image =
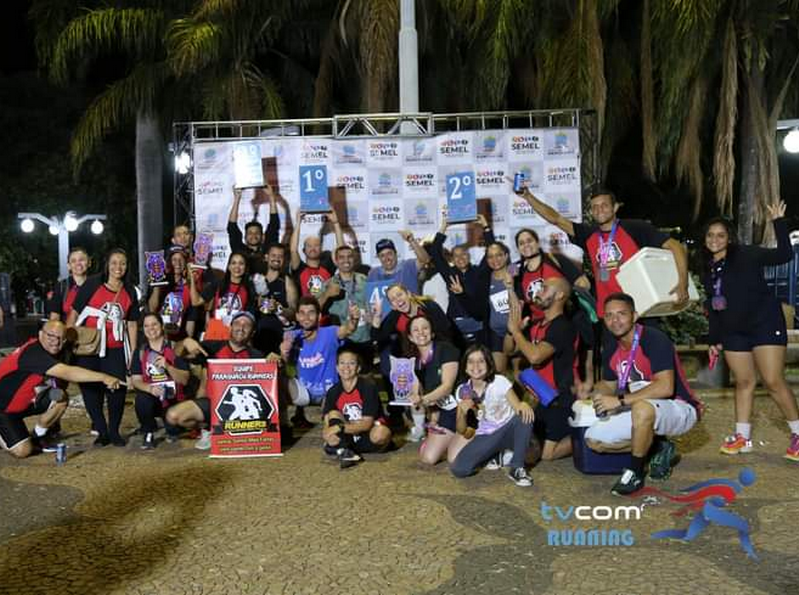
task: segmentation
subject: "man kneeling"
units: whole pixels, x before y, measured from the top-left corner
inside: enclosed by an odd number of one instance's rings
[[[701,404],[694,396],[686,383],[672,342],[665,334],[657,329],[638,324],[633,297],[623,293],[614,293],[607,297],[604,304],[604,324],[616,340],[603,350],[603,381],[596,385],[593,400],[599,419],[586,430],[585,439],[589,447],[602,451],[632,451],[631,468],[625,470],[612,489],[614,495],[628,495],[644,486],[644,468],[650,449],[654,451],[649,461],[649,470],[651,479],[667,479],[675,458],[675,446],[669,440],[657,437],[682,435],[692,428],[700,416]]]
[[[68,400],[65,391],[55,386],[52,379],[57,379],[68,382],[100,382],[113,391],[122,383],[116,377],[75,366],[67,365],[58,361],[65,340],[66,328],[61,321],[48,321],[38,333],[38,337],[29,340],[0,362],[0,447],[18,458],[26,458],[37,451],[35,442],[46,452],[53,452],[56,448],[43,440],[47,431],[67,410]],[[25,424],[24,418],[39,414],[32,439]]]
[[[362,460],[361,454],[382,451],[388,446],[391,439],[391,432],[385,423],[382,407],[377,390],[373,383],[360,375],[361,367],[358,354],[350,347],[344,346],[338,350],[336,367],[340,381],[329,389],[324,400],[323,415],[324,421],[323,438],[325,442],[324,449],[327,454],[338,457],[342,469],[355,465]]]

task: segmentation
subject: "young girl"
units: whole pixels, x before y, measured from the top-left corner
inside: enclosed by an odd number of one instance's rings
[[[456,428],[460,435],[467,431],[467,415],[470,410],[476,411],[478,423],[474,437],[456,452],[455,460],[450,465],[451,472],[457,477],[465,477],[473,473],[477,467],[495,457],[501,456],[504,450],[512,448],[511,470],[507,476],[519,486],[528,488],[533,482],[524,465],[533,427],[534,416],[532,408],[526,402],[521,402],[513,390],[511,382],[502,375],[497,374],[491,352],[484,346],[477,344],[468,347],[462,359],[462,368],[467,379],[456,391],[458,403]]]

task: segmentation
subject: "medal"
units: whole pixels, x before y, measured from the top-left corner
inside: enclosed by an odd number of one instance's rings
[[[599,280],[604,283],[604,282],[608,282],[610,278],[609,270],[605,267],[601,267],[599,273]]]
[[[714,295],[711,300],[711,306],[714,311],[722,311],[726,309],[727,305],[726,298],[722,295]]]
[[[618,220],[614,220],[606,242],[599,233],[599,244],[600,244],[598,257],[599,263],[599,282],[608,282],[610,278],[608,267],[608,263],[610,259],[610,252],[611,252],[618,225]]]

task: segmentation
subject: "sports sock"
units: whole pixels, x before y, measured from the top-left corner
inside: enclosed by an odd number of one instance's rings
[[[799,436],[799,419],[791,421],[787,421],[787,423],[790,429],[793,434],[798,434]]]
[[[638,457],[632,454],[631,459],[631,470],[635,472],[639,476],[643,476],[644,461],[644,457]]]
[[[42,437],[47,433],[48,429],[37,424],[36,424],[34,428],[34,432],[36,436],[37,437],[41,438]]]
[[[741,435],[747,440],[751,439],[751,430],[752,426],[751,423],[735,423],[735,429],[736,433]]]

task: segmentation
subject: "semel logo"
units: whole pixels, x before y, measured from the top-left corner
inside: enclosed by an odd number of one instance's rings
[[[492,152],[496,149],[497,141],[496,137],[492,136],[488,136],[483,139],[483,150],[486,152]]]
[[[256,434],[266,429],[268,422],[275,412],[275,408],[271,401],[265,393],[260,385],[253,384],[245,385],[231,385],[226,389],[215,410],[224,431],[228,433],[240,435]]]

